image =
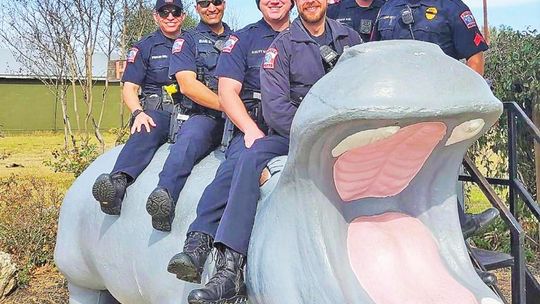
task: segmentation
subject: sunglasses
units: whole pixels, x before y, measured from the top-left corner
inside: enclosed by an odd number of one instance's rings
[[[214,6],[218,6],[223,4],[223,0],[202,0],[197,2],[197,5],[201,6],[202,8],[206,8],[210,6],[210,4],[213,4]]]
[[[162,18],[166,18],[170,15],[168,14],[172,14],[172,16],[176,18],[181,16],[183,12],[181,9],[173,8],[171,9],[162,9],[158,10],[158,15]]]

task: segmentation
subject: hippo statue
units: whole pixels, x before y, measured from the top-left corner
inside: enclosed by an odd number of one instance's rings
[[[333,70],[314,85],[300,106],[293,122],[290,155],[273,160],[269,166],[273,175],[261,188],[261,197],[250,244],[246,274],[250,304],[413,304],[493,304],[502,302],[478,277],[469,259],[459,225],[455,185],[461,161],[468,147],[494,124],[502,112],[502,105],[492,94],[483,78],[463,64],[445,55],[436,45],[417,41],[384,41],[364,44],[347,49]],[[151,164],[127,191],[120,217],[103,214],[91,193],[91,185],[99,174],[110,171],[120,150],[115,148],[99,157],[74,183],[67,193],[61,209],[55,259],[58,267],[69,281],[70,303],[85,304],[108,303],[143,304],[187,303],[187,294],[199,285],[181,281],[166,271],[168,260],[182,248],[188,226],[195,217],[196,204],[204,188],[212,179],[223,156],[218,150],[202,160],[194,169],[177,203],[175,220],[170,234],[153,230],[150,217],[145,210],[146,199],[155,186],[169,148],[165,144],[156,154]],[[208,280],[213,270],[213,261],[208,261],[202,281]]]

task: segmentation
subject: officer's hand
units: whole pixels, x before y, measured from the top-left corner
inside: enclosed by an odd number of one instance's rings
[[[131,134],[135,133],[136,132],[141,132],[143,124],[146,129],[147,132],[149,133],[151,130],[150,126],[155,127],[156,127],[156,125],[153,120],[150,116],[143,112],[136,116],[132,127],[131,130]]]
[[[256,128],[257,129],[251,130],[246,132],[244,136],[244,140],[246,148],[251,148],[251,147],[255,141],[256,140],[261,138],[265,136],[265,135],[260,129]]]

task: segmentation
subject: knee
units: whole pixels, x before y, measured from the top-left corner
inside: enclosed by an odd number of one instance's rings
[[[240,155],[239,158],[239,163],[253,162],[256,161],[258,152],[257,149],[254,149],[253,145],[252,148],[244,150]]]

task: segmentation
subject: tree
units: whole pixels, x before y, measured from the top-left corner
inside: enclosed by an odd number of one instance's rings
[[[486,53],[486,78],[491,79],[494,85],[494,93],[501,101],[515,101],[521,106],[537,127],[540,127],[540,34],[535,30],[518,31],[506,26],[491,30],[491,40],[490,49]],[[507,163],[499,161],[508,159],[507,147],[508,139],[508,132],[507,119],[503,115],[497,125],[478,141],[470,152],[471,156],[476,156],[476,160],[487,172],[488,176],[508,177]],[[518,176],[537,202],[540,195],[540,147],[535,141],[528,129],[522,122],[518,120],[517,135]],[[540,239],[539,225],[530,212],[524,210],[523,206],[518,206],[521,224],[526,230],[534,244],[533,248],[540,248]],[[499,157],[492,157],[492,153]]]
[[[490,49],[486,54],[486,77],[494,82],[494,93],[501,101],[515,101],[521,106],[536,125],[540,128],[540,36],[536,30],[517,31],[507,27],[502,27],[498,29],[492,29],[492,38]],[[525,128],[518,128],[518,142],[519,174],[535,197],[539,197],[540,183],[537,179],[540,172],[540,147],[534,145],[534,141],[531,135]],[[493,129],[487,138],[492,142],[492,150],[506,159],[507,129],[506,121],[503,119],[497,128]],[[502,165],[494,169],[499,172],[506,172]]]
[[[17,71],[23,73],[30,73],[42,82],[55,96],[55,103],[61,105],[64,125],[64,142],[67,149],[69,142],[75,143],[70,121],[67,110],[68,106],[66,98],[69,85],[70,60],[75,56],[72,48],[66,48],[70,43],[77,30],[76,20],[60,17],[68,13],[63,5],[57,1],[45,0],[42,1],[18,1],[2,6],[2,30],[0,36],[3,40],[5,45],[11,49],[14,56],[24,67],[24,71]]]

